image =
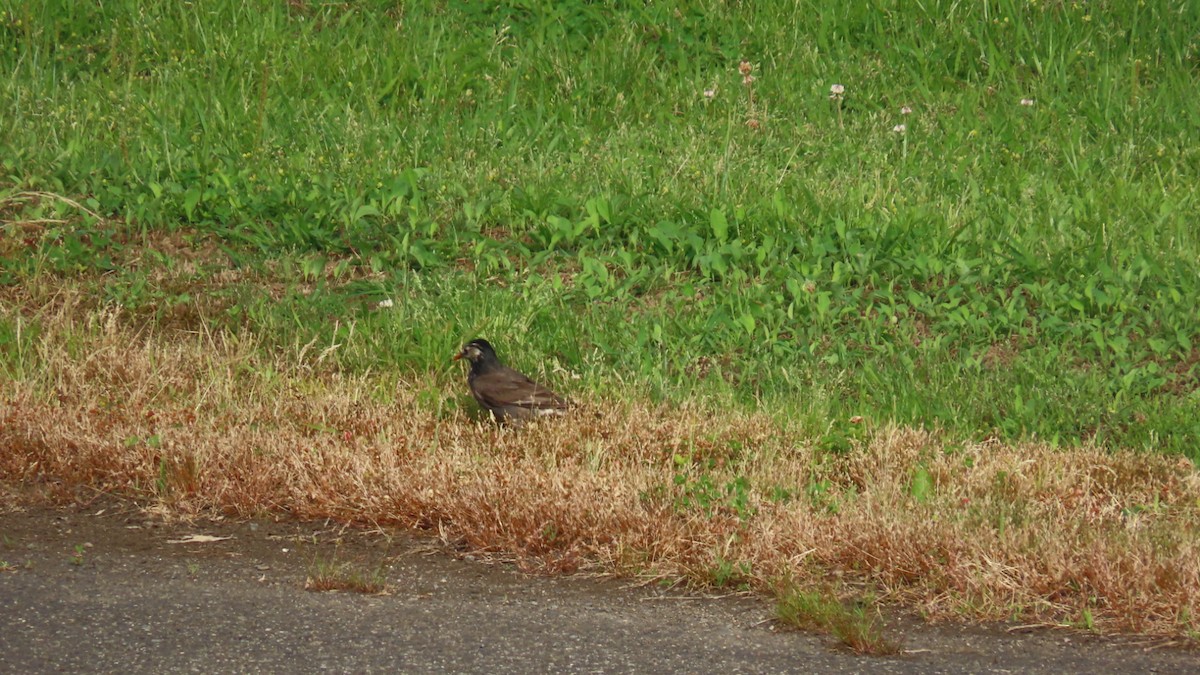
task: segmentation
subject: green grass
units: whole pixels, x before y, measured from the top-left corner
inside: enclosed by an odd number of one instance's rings
[[[1200,8],[1195,3],[913,2],[754,4],[523,2],[502,7],[460,2],[90,3],[0,0],[0,217],[6,221],[0,283],[16,289],[52,275],[97,274],[96,299],[156,325],[253,331],[264,343],[351,370],[395,369],[458,377],[443,362],[463,339],[484,334],[524,369],[559,365],[583,378],[563,386],[675,400],[703,394],[800,418],[818,432],[853,415],[942,428],[963,436],[1141,447],[1199,457],[1197,218],[1200,162],[1194,94],[1200,81]],[[7,313],[0,318],[0,361],[10,375],[30,366],[30,325]],[[745,86],[737,65],[749,60],[756,80]],[[210,253],[191,265],[188,252],[203,245]],[[171,251],[158,245],[171,233],[182,241]]]
[[[387,592],[386,577],[382,563],[377,567],[368,569],[357,563],[337,560],[336,555],[327,561],[319,556],[313,559],[304,587],[313,592],[343,591],[366,594],[382,594]]]
[[[849,648],[859,653],[880,656],[900,654],[902,650],[900,644],[884,635],[878,611],[868,599],[849,608],[831,591],[806,591],[785,585],[780,591],[775,606],[775,615],[783,624],[802,629],[816,629],[831,634]]]

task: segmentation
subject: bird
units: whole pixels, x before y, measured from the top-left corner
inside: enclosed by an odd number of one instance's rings
[[[452,360],[466,359],[469,363],[468,384],[472,394],[481,407],[490,412],[497,423],[518,426],[529,420],[544,416],[564,414],[569,406],[567,401],[549,389],[537,383],[522,373],[503,364],[490,343],[483,339],[475,339],[465,344]]]

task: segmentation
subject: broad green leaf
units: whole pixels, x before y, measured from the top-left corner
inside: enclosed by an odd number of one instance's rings
[[[728,221],[723,211],[719,209],[713,209],[710,213],[710,224],[713,235],[719,242],[723,243],[727,241],[728,237]]]
[[[918,467],[914,472],[909,487],[909,495],[918,503],[924,503],[928,501],[933,494],[933,483],[932,478],[928,470],[923,467]]]
[[[749,314],[742,314],[738,320],[739,324],[743,327],[747,334],[753,334],[757,324],[755,318]]]
[[[193,219],[193,215],[195,208],[199,202],[201,197],[201,192],[198,187],[193,186],[188,189],[184,196],[184,208],[186,216],[189,220]]]

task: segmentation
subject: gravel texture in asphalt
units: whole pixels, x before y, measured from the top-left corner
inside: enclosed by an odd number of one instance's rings
[[[740,597],[717,598],[584,577],[545,578],[525,575],[507,565],[480,563],[408,533],[369,533],[324,523],[217,521],[166,523],[130,505],[117,503],[101,508],[10,508],[0,518],[0,672],[444,672],[935,673],[1200,672],[1200,651],[1164,640],[1103,638],[1076,631],[934,625],[898,618],[890,621],[886,632],[905,649],[895,657],[873,657],[851,654],[830,637],[784,629],[770,620],[770,607],[760,600]],[[388,586],[385,594],[305,591],[306,579],[329,567],[340,567],[340,577],[383,575]],[[191,535],[206,535],[216,540],[179,543]]]

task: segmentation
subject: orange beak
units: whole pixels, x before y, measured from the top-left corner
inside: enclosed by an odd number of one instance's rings
[[[456,354],[452,357],[452,360],[456,361],[461,359],[463,356],[461,352]]]

